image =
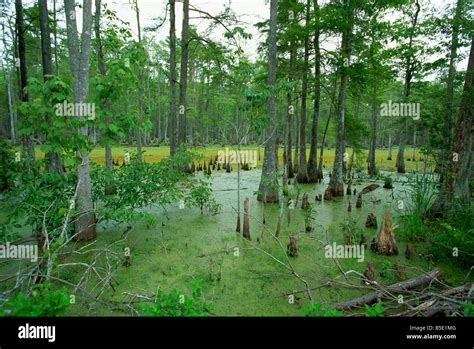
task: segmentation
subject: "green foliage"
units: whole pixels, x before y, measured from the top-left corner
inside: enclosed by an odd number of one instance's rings
[[[11,297],[3,306],[0,310],[0,315],[21,316],[55,316],[63,314],[67,307],[70,303],[69,298],[64,287],[53,291],[50,283],[41,283],[36,285],[35,286],[30,295],[27,296],[21,292]]]
[[[437,220],[433,222],[429,222],[426,226],[426,231],[429,232],[428,237],[429,242],[428,247],[428,251],[435,256],[436,259],[469,268],[471,267],[474,256],[474,213],[470,207],[466,207],[448,215],[444,220]]]
[[[380,272],[380,276],[384,278],[391,278],[393,273],[393,269],[392,264],[390,261],[384,260],[383,262],[382,260],[380,267],[379,266]]]
[[[309,203],[308,204],[305,208],[304,211],[305,226],[307,230],[313,228],[313,223],[315,220],[316,211],[313,205]]]
[[[8,174],[12,169],[14,165],[14,152],[13,148],[9,142],[3,138],[0,138],[0,192],[8,189],[11,185]]]
[[[349,218],[344,221],[340,223],[340,228],[341,228],[344,241],[344,244],[349,245],[353,245],[357,243],[359,235],[360,237],[364,232],[363,228],[358,227],[356,219],[352,218]]]
[[[403,199],[404,209],[399,232],[398,233],[406,238],[420,240],[426,242],[427,253],[431,255],[437,260],[444,261],[462,266],[469,267],[472,265],[472,261],[474,254],[474,214],[471,207],[461,207],[455,211],[447,212],[446,216],[441,220],[428,220],[428,210],[434,201],[435,193],[435,184],[430,177],[426,176],[416,176],[409,189],[405,190],[405,195]]]
[[[199,180],[198,184],[193,186],[190,192],[186,201],[190,203],[192,206],[199,207],[202,215],[204,210],[211,215],[215,215],[219,213],[222,209],[222,205],[217,202],[214,197],[212,191],[211,183],[203,180]]]
[[[308,317],[339,317],[344,316],[344,312],[317,302],[314,302],[307,306],[305,309],[304,315]]]
[[[402,212],[403,220],[403,229],[399,232],[409,239],[413,239],[424,240],[426,234],[424,221],[435,196],[435,186],[436,184],[431,176],[425,175],[416,175],[408,184],[400,199],[403,204]]]
[[[33,234],[41,229],[46,228],[49,233],[53,235],[60,232],[65,217],[71,206],[70,200],[74,197],[75,183],[75,174],[70,172],[64,175],[46,173],[42,176],[38,175],[35,171],[28,171],[23,168],[25,164],[21,163],[15,166],[14,171],[9,171],[9,177],[14,185],[10,190],[5,193],[4,200],[0,201],[0,209],[5,215],[5,219],[4,223],[7,229],[14,228],[18,229],[25,228],[31,228]],[[73,219],[75,211],[71,208],[71,222]]]
[[[393,186],[393,180],[391,176],[384,176],[383,179],[384,183],[384,187],[389,188]]]
[[[377,304],[370,306],[366,304],[365,307],[365,315],[368,317],[381,317],[385,316],[384,311],[385,313],[382,303],[377,303]]]
[[[14,241],[19,238],[19,234],[13,233],[10,228],[11,227],[6,224],[1,224],[0,227],[0,244],[3,243],[9,242],[10,241]]]
[[[45,136],[45,141],[40,147],[43,152],[54,151],[67,156],[71,159],[77,160],[75,152],[78,149],[90,150],[92,146],[91,140],[80,132],[71,132],[71,130],[75,130],[94,123],[94,118],[82,118],[65,115],[68,113],[61,112],[61,107],[64,103],[68,104],[73,102],[72,91],[70,85],[59,77],[55,75],[44,81],[34,78],[29,78],[27,90],[29,97],[28,102],[22,102],[19,108],[19,112],[23,117],[22,127],[19,131],[19,135],[28,135],[32,136],[40,134]]]
[[[174,289],[168,293],[167,293],[162,290],[158,290],[155,295],[155,300],[152,304],[146,303],[140,303],[139,307],[141,311],[141,315],[146,316],[171,317],[192,317],[205,316],[209,315],[211,305],[206,303],[203,299],[201,288],[199,282],[195,282],[192,286],[192,295],[190,298]]]
[[[461,303],[463,307],[463,315],[465,316],[474,317],[474,305],[472,302],[468,301],[465,301]]]
[[[184,197],[185,189],[190,186],[190,176],[181,171],[184,165],[189,163],[191,154],[187,152],[178,152],[175,157],[164,159],[158,163],[139,162],[133,155],[129,165],[124,165],[110,173],[102,166],[95,166],[92,171],[93,191],[93,197],[97,205],[97,216],[103,220],[114,220],[118,222],[128,222],[143,218],[145,214],[136,210],[154,205],[165,207]],[[106,195],[105,186],[111,183],[115,186],[117,192],[113,195]]]

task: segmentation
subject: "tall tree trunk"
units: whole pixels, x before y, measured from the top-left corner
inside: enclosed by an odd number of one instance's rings
[[[307,105],[308,83],[309,57],[309,32],[306,32],[304,40],[304,57],[302,77],[302,87],[301,110],[300,131],[299,138],[300,155],[299,162],[298,171],[296,179],[297,179],[298,183],[308,183],[308,174],[306,152],[306,129]],[[306,20],[305,18],[306,27],[309,27],[310,17],[310,0],[307,0],[306,3]]]
[[[75,4],[75,0],[65,0],[67,39],[71,72],[73,77],[73,85],[74,99],[75,103],[84,103],[88,93],[89,64],[91,40],[92,20],[92,0],[83,0],[82,32],[80,42],[78,35],[76,17]],[[76,206],[75,229],[75,240],[80,241],[92,239],[96,237],[96,219],[92,197],[92,190],[90,174],[89,156],[85,149],[77,149],[77,155],[81,162],[76,167],[77,177],[77,189]],[[88,137],[88,127],[84,125],[77,130],[85,137]],[[79,116],[82,122],[83,117]]]
[[[96,42],[96,46],[98,67],[99,72],[102,76],[106,77],[106,69],[102,44],[100,32],[101,8],[101,0],[95,0],[95,21],[94,25]],[[105,165],[107,170],[112,170],[113,168],[112,150],[110,144],[106,141],[105,148]],[[110,112],[110,105],[106,102],[103,107],[107,110],[107,114],[105,117],[105,122],[107,128],[111,121]]]
[[[152,113],[152,102],[151,93],[152,95],[151,88],[152,83],[151,80],[151,70],[149,66],[148,66],[146,71],[147,73],[147,107],[148,115],[150,115],[150,119],[153,120]],[[150,130],[146,130],[145,136],[146,135],[144,144],[147,146],[151,140],[153,135],[153,128],[150,132]]]
[[[368,172],[369,176],[377,175],[376,160],[377,130],[377,118],[379,109],[378,106],[378,70],[379,66],[376,55],[377,51],[376,45],[377,45],[376,39],[377,24],[377,14],[372,19],[373,23],[371,33],[370,58],[372,74],[372,85],[371,108],[370,133],[369,149],[368,160]]]
[[[471,39],[471,45],[463,92],[454,133],[450,159],[448,170],[441,186],[441,190],[430,211],[435,216],[445,216],[449,210],[455,210],[469,205],[471,200],[470,183],[473,178],[473,143],[474,127],[473,123],[474,115],[474,88],[473,84],[474,76],[474,35]]]
[[[295,107],[293,104],[293,94],[290,90],[287,95],[287,108],[288,106],[287,115],[287,136],[286,153],[285,160],[287,168],[287,174],[288,178],[293,178],[294,174],[292,158],[292,117],[294,114]],[[290,71],[289,78],[292,83],[294,81],[295,59],[294,41],[293,40],[291,44],[290,59]]]
[[[59,67],[58,52],[57,33],[57,15],[56,4],[56,0],[53,0],[53,18],[54,26],[53,24],[54,30],[53,35],[54,45],[55,69],[56,75],[59,75]]]
[[[295,112],[295,104],[294,106],[295,99],[295,95],[293,85],[290,91],[288,91],[287,96],[287,112],[286,135],[287,139],[286,142],[286,153],[285,158],[287,179],[294,177],[294,170],[292,158],[292,138],[293,124],[292,119]],[[295,41],[293,38],[290,43],[290,61],[289,82],[294,83],[295,76],[296,62],[296,50]],[[296,17],[293,10],[292,9],[293,18]],[[296,148],[298,146],[296,143]]]
[[[276,97],[273,89],[276,83],[277,55],[277,26],[278,0],[271,0],[270,5],[270,24],[268,57],[269,61],[268,82],[268,86],[272,92],[268,100],[268,113],[270,117],[269,123],[266,129],[265,136],[265,145],[264,158],[261,177],[257,199],[266,203],[278,203],[278,190],[274,187],[277,182],[275,160],[275,144],[276,134],[275,130],[276,108]]]
[[[454,80],[456,72],[456,62],[458,55],[460,20],[461,15],[464,9],[465,0],[458,0],[456,4],[455,13],[453,18],[450,50],[449,59],[449,64],[447,82],[446,108],[444,124],[441,130],[443,136],[440,156],[438,163],[438,170],[440,174],[440,182],[443,183],[450,155],[448,150],[452,142],[453,129],[455,105],[454,104]]]
[[[47,5],[47,0],[39,0],[39,15],[41,35],[41,49],[42,57],[43,75],[45,83],[53,74],[53,70],[51,50],[51,44],[49,22],[49,17]],[[63,165],[61,157],[59,153],[50,150],[45,156],[46,160],[46,172],[63,174]],[[47,116],[45,120],[49,120]]]
[[[328,130],[332,113],[332,103],[328,110],[326,122],[326,123],[320,148],[319,162],[318,167],[318,176],[320,182],[323,178],[323,160],[325,143]]]
[[[39,10],[39,16],[41,36],[41,43],[42,63],[44,80],[46,81],[53,73],[52,59],[51,52],[51,44],[49,22],[49,17],[47,5],[47,0],[38,0]]]
[[[138,115],[137,119],[138,123],[137,132],[137,159],[140,163],[142,160],[142,133],[141,128],[143,113],[143,92],[142,88],[143,72],[141,64],[138,69]],[[141,34],[140,14],[138,4],[138,0],[135,0],[134,4],[136,13],[137,24],[138,36],[138,41],[141,48],[142,43]]]
[[[372,89],[371,114],[370,129],[370,139],[368,159],[368,173],[370,176],[377,175],[376,160],[375,153],[376,155],[377,130],[377,125],[378,103],[377,96],[378,90],[377,79],[378,79],[376,70],[375,61],[372,65],[373,74]],[[374,42],[371,44],[375,44]]]
[[[10,120],[10,137],[14,145],[16,142],[16,116],[14,108],[14,93],[13,89],[14,89],[12,80],[11,71],[8,65],[9,62],[8,57],[8,50],[6,53],[6,66],[3,66],[3,62],[2,65],[3,70],[5,73],[5,78],[7,85],[7,90],[8,108]],[[6,40],[5,24],[2,22],[2,39],[4,47],[7,47]]]
[[[400,144],[396,161],[397,173],[405,173],[405,168],[404,153],[408,137],[408,115],[404,115],[404,124],[400,139]],[[408,53],[406,60],[405,69],[405,74],[404,89],[403,98],[405,103],[407,104],[410,93],[411,82],[413,77],[414,68],[413,63],[414,58],[412,53]],[[418,0],[417,0],[415,4],[416,8],[413,19],[412,24],[411,31],[410,31],[408,48],[411,50],[413,45],[414,32],[417,25],[419,12],[420,12],[420,6]]]
[[[19,93],[20,101],[27,102],[29,98],[26,90],[28,77],[27,69],[26,54],[25,27],[22,0],[15,0],[16,22],[16,35],[18,43],[19,71]],[[25,135],[23,138],[23,145],[25,154],[29,161],[35,161],[35,151],[33,139],[32,135]],[[19,116],[23,124],[26,120],[24,114]]]
[[[324,150],[327,134],[329,127],[331,117],[333,110],[333,105],[334,105],[332,101],[336,98],[335,97],[337,90],[337,75],[336,75],[334,80],[332,92],[332,95],[329,96],[329,104],[326,121],[325,130],[324,130],[322,142],[320,147],[320,151],[318,169],[318,178],[320,182],[322,181],[323,177],[323,158]]]
[[[182,144],[186,143],[186,109],[187,105],[186,103],[188,70],[188,53],[189,19],[189,0],[183,0],[183,19],[182,23],[181,44],[180,80],[179,101],[179,127],[178,144]]]
[[[158,77],[157,86],[158,90],[157,103],[157,132],[156,136],[157,136],[159,142],[161,142],[163,138],[162,130],[163,130],[162,112],[161,95],[161,70],[159,67],[157,70]]]
[[[313,113],[311,136],[311,144],[308,165],[308,178],[309,182],[316,182],[320,179],[318,174],[317,163],[318,128],[319,115],[320,111],[321,79],[321,60],[319,40],[320,22],[320,11],[318,3],[318,0],[314,0],[314,13],[316,24],[313,44],[315,52],[315,75],[314,90]]]
[[[176,47],[175,12],[175,0],[169,0],[170,12],[170,70],[169,74],[170,90],[170,95],[169,102],[170,106],[169,115],[169,131],[168,131],[170,139],[170,155],[173,156],[176,154],[177,146],[177,131],[176,108]]]
[[[299,128],[300,120],[298,116],[299,110],[299,98],[297,94],[297,90],[295,89],[294,93],[294,97],[293,97],[295,105],[295,116],[296,114],[295,121],[295,143],[294,156],[294,160],[293,171],[297,173],[298,172],[299,160]]]
[[[13,144],[16,144],[16,113],[14,109],[14,102],[13,104],[14,97],[13,84],[11,76],[11,72],[9,68],[7,67],[5,68],[6,72],[7,87],[8,103],[8,107],[10,119],[10,136]]]
[[[336,143],[335,156],[332,174],[327,190],[331,192],[333,196],[344,196],[343,170],[344,162],[345,137],[344,133],[345,121],[344,121],[346,93],[348,80],[348,72],[352,47],[352,34],[354,10],[350,2],[346,2],[347,20],[347,27],[344,31],[342,37],[342,45],[341,43],[343,65],[340,66],[341,76],[341,81],[339,89],[339,93],[337,107],[335,116],[336,122]]]

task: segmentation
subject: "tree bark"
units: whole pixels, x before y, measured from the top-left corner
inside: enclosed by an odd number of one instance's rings
[[[57,34],[57,15],[56,4],[56,0],[53,0],[53,17],[54,29],[53,34],[54,46],[54,50],[55,70],[57,75],[59,75],[59,66],[58,53]]]
[[[294,95],[291,90],[287,95],[288,108],[287,113],[287,137],[286,154],[286,158],[287,174],[288,178],[294,178],[294,172],[292,158],[292,117],[294,114],[295,107],[293,104],[293,99]],[[290,69],[289,78],[290,82],[294,82],[295,68],[295,54],[294,41],[291,42],[290,57]]]
[[[300,120],[298,116],[296,116],[295,119],[295,143],[293,169],[294,173],[298,173],[299,159],[299,128]],[[295,111],[295,115],[298,115],[299,111],[299,98],[297,89],[295,87],[294,95]]]
[[[105,63],[101,37],[100,32],[101,8],[101,0],[95,0],[95,20],[94,25],[96,42],[96,46],[98,67],[99,72],[104,78],[106,75],[106,67]],[[113,168],[112,150],[110,144],[107,142],[105,145],[105,165],[107,170],[112,170]],[[109,114],[110,110],[110,106],[107,102],[103,105],[107,111],[107,115],[105,117],[105,123],[107,127],[110,124],[111,118]]]
[[[320,111],[320,101],[321,89],[320,85],[321,81],[321,59],[319,42],[320,20],[320,11],[318,3],[318,0],[314,0],[314,13],[316,25],[313,43],[315,54],[315,77],[314,90],[313,113],[311,136],[311,142],[308,166],[308,178],[309,182],[316,182],[320,179],[318,174],[317,163],[318,128],[319,115]]]
[[[137,133],[137,159],[140,163],[142,160],[142,133],[141,129],[143,109],[143,92],[142,88],[143,72],[141,64],[138,69],[138,116],[137,124],[138,122]],[[136,13],[138,36],[138,40],[140,47],[142,43],[141,36],[140,14],[138,4],[138,0],[135,0],[134,3]]]
[[[181,44],[180,78],[179,103],[179,125],[178,144],[182,144],[186,143],[186,128],[187,124],[186,117],[186,108],[187,106],[186,101],[187,89],[188,67],[188,51],[189,21],[189,0],[183,0],[183,19],[182,23]]]
[[[16,22],[15,20],[16,28],[16,33],[18,44],[19,70],[19,97],[21,102],[28,102],[29,98],[26,90],[28,77],[26,57],[26,50],[25,31],[24,16],[22,0],[15,0]],[[23,138],[23,145],[25,154],[29,161],[35,161],[35,151],[33,139],[31,135],[25,135]],[[20,115],[20,119],[24,124],[25,120],[25,115]]]
[[[307,105],[308,83],[309,57],[309,32],[306,32],[304,40],[304,56],[302,76],[302,86],[301,109],[301,115],[299,137],[300,156],[297,176],[296,178],[299,183],[308,183],[308,173],[306,153],[306,131]],[[310,0],[306,0],[306,27],[309,27],[310,17]]]
[[[169,104],[170,102],[169,119],[169,129],[168,133],[170,138],[170,155],[173,156],[176,154],[177,142],[177,135],[176,104],[176,43],[175,20],[175,0],[169,0],[170,12],[170,70],[169,74],[170,90],[170,97]]]
[[[448,149],[450,148],[452,142],[455,106],[454,103],[454,80],[456,72],[456,62],[458,55],[460,20],[461,15],[464,8],[464,0],[458,0],[456,6],[452,27],[451,45],[450,49],[448,74],[447,81],[446,112],[444,122],[444,127],[442,127],[441,131],[443,135],[440,156],[438,163],[438,170],[440,174],[440,183],[443,183],[449,161],[449,153]]]
[[[42,58],[43,76],[45,83],[53,74],[53,70],[51,50],[51,44],[49,22],[49,17],[47,5],[47,0],[39,0],[39,14],[41,37],[41,48]],[[46,161],[46,172],[63,174],[63,165],[61,157],[59,153],[51,151],[45,155]],[[45,120],[49,120],[47,116]]]
[[[14,95],[13,86],[14,84],[12,80],[11,71],[8,65],[8,54],[7,52],[6,61],[6,66],[3,66],[2,62],[3,71],[5,72],[5,78],[7,85],[7,90],[8,108],[10,120],[10,137],[13,144],[16,144],[16,114],[14,108]],[[6,24],[2,23],[2,40],[4,47],[7,47],[6,38],[5,25]]]
[[[474,127],[473,129],[474,93],[473,81],[474,79],[474,37],[472,37],[468,65],[465,77],[465,82],[453,138],[453,142],[451,146],[451,154],[447,172],[438,195],[433,205],[430,209],[430,213],[435,216],[446,216],[449,210],[454,210],[468,206],[471,198],[470,187],[470,183],[473,177],[473,165],[472,152]]]
[[[336,304],[334,307],[339,310],[347,310],[359,306],[366,304],[371,304],[375,302],[379,299],[389,294],[404,292],[430,282],[440,277],[441,275],[441,269],[434,269],[431,271],[423,274],[417,277],[394,284],[386,287],[382,290],[373,292],[363,296],[347,301]]]
[[[337,76],[334,80],[333,87],[333,91],[331,96],[329,96],[329,105],[327,115],[326,123],[320,148],[319,162],[318,167],[318,177],[319,181],[322,181],[323,177],[323,157],[325,144],[330,121],[333,109],[333,101],[332,103],[333,97],[335,100],[335,97],[337,89]]]
[[[268,57],[269,61],[268,84],[271,94],[268,100],[268,112],[270,119],[265,133],[266,139],[263,165],[257,200],[267,203],[278,203],[278,190],[274,187],[277,183],[275,157],[275,146],[276,134],[275,130],[276,108],[276,98],[274,89],[276,82],[277,56],[277,24],[278,0],[271,0],[270,5],[270,24]]]
[[[331,192],[333,196],[344,196],[343,170],[344,162],[345,137],[344,133],[345,121],[344,121],[346,93],[348,80],[348,71],[352,47],[352,34],[354,10],[349,2],[345,2],[346,12],[347,10],[347,27],[344,31],[342,37],[342,45],[341,43],[343,65],[340,67],[341,75],[341,82],[339,88],[338,102],[335,116],[336,120],[336,143],[335,156],[332,174],[327,190]]]
[[[75,103],[83,103],[87,97],[88,91],[89,65],[92,23],[92,0],[83,0],[82,32],[80,43],[77,28],[75,5],[74,0],[65,0],[66,24],[70,65],[73,78],[73,85],[74,99]],[[76,199],[75,240],[80,241],[92,239],[96,237],[96,218],[93,205],[90,173],[89,156],[85,150],[79,148],[76,153],[81,162],[76,167],[77,177],[77,195]],[[88,137],[88,126],[84,125],[77,130],[85,137]]]
[[[405,147],[407,142],[408,134],[408,115],[404,115],[404,126],[400,138],[400,144],[399,149],[397,154],[396,165],[398,173],[405,173],[405,166],[404,155]],[[413,63],[413,53],[409,52],[406,59],[405,70],[404,93],[403,92],[404,102],[408,102],[408,100],[410,93],[411,82],[413,77],[414,70]],[[419,12],[420,12],[420,6],[418,0],[417,0],[415,4],[416,8],[413,19],[412,24],[410,31],[408,48],[411,51],[413,44],[414,32],[417,25]]]
[[[378,88],[377,83],[377,78],[374,73],[372,97],[371,119],[370,123],[371,133],[369,149],[368,160],[368,174],[372,176],[373,175],[377,175],[376,160],[375,154],[376,154],[377,130],[377,117],[378,109],[377,92]]]
[[[248,213],[249,203],[249,199],[247,196],[244,201],[244,210],[243,229],[243,237],[249,240],[251,240],[249,224],[249,217]],[[240,217],[239,215],[239,219],[240,221]]]

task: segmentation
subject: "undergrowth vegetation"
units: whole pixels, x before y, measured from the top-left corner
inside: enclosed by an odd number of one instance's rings
[[[421,242],[425,249],[425,255],[430,256],[439,261],[446,261],[464,267],[471,267],[474,260],[474,212],[470,206],[465,206],[460,209],[446,211],[443,219],[434,218],[430,215],[429,210],[437,194],[436,182],[431,175],[416,175],[413,180],[404,192],[400,199],[401,204],[399,208],[401,212],[400,227],[398,234],[409,240]]]

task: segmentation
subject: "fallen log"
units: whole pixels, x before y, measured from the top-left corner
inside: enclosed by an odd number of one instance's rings
[[[356,204],[356,208],[361,208],[362,204],[362,195],[366,194],[380,187],[379,186],[379,185],[374,183],[372,184],[371,184],[362,189],[362,190],[358,195]]]
[[[474,297],[469,297],[468,293],[472,285],[470,284],[465,284],[460,286],[446,290],[440,294],[432,294],[430,299],[424,302],[413,308],[403,312],[391,315],[393,317],[410,316],[414,316],[420,314],[426,317],[433,316],[442,313],[446,316],[455,311],[459,306],[459,296],[461,296],[461,299],[470,300]],[[457,298],[453,299],[445,298],[449,296],[454,296]],[[447,299],[450,301],[442,303],[443,299]]]
[[[370,192],[380,187],[378,184],[372,183],[374,184],[371,184],[363,188],[362,191],[358,194],[361,195],[362,195]]]
[[[429,282],[440,277],[441,275],[441,269],[436,268],[431,271],[414,278],[390,285],[380,290],[375,291],[366,295],[343,302],[335,304],[333,307],[339,310],[345,310],[349,309],[366,304],[371,304],[375,302],[379,299],[385,297],[387,292],[393,293],[400,292],[404,292]]]

